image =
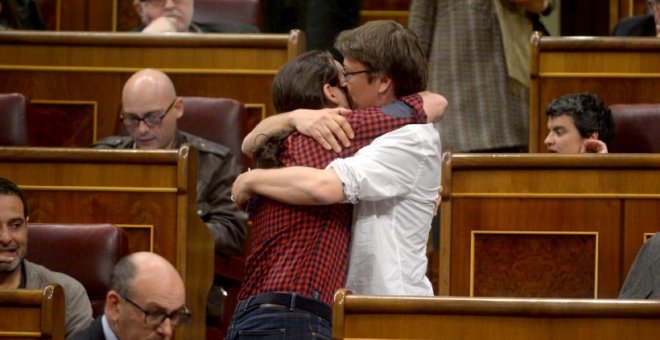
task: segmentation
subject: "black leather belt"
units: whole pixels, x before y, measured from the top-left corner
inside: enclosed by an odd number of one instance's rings
[[[243,310],[254,306],[258,306],[266,304],[277,305],[293,309],[299,309],[316,315],[323,318],[329,322],[332,322],[332,310],[330,306],[320,301],[296,294],[294,300],[294,294],[288,293],[263,293],[244,300],[239,302],[237,310]]]

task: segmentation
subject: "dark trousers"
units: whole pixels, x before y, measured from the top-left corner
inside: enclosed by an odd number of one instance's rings
[[[226,340],[248,339],[331,339],[331,320],[330,307],[322,302],[303,297],[294,293],[290,294],[280,293],[265,293],[243,300],[238,304],[227,333]]]

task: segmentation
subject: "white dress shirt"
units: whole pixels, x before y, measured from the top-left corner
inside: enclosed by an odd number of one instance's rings
[[[354,211],[353,230],[346,287],[359,295],[433,295],[431,283],[426,276],[427,262],[426,248],[440,181],[441,169],[441,148],[439,134],[432,124],[412,124],[381,136],[359,151],[354,157],[334,160],[328,167],[333,168],[343,184],[346,197],[353,203],[359,203]]]
[[[102,315],[102,326],[104,335],[106,340],[118,340],[117,336],[114,333],[110,327],[106,315]]]

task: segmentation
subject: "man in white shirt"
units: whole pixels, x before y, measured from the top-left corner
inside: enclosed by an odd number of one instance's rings
[[[379,137],[351,158],[334,160],[325,170],[297,167],[268,170],[253,170],[238,177],[231,191],[235,201],[240,207],[255,193],[291,204],[330,204],[347,201],[359,204],[354,214],[353,235],[346,287],[358,294],[381,295],[433,295],[431,284],[425,275],[427,263],[426,246],[440,181],[440,140],[437,132],[430,124],[407,126]],[[374,62],[360,52],[367,50],[379,51],[383,46],[355,46],[356,42],[368,43],[376,40],[373,36],[384,34],[406,34],[405,29],[392,22],[373,22],[340,34],[336,46],[344,56],[344,83],[352,103],[358,108],[388,104],[396,99],[396,85],[392,80],[391,70],[376,72]],[[338,149],[337,139],[346,147],[352,131],[345,126],[341,116],[333,116],[326,125],[300,132],[312,134],[316,131],[321,135],[330,130],[336,137],[323,144]],[[285,128],[300,127],[299,122],[290,122]],[[246,144],[244,140],[244,152],[252,148]]]
[[[353,230],[346,287],[358,294],[371,295],[433,295],[431,284],[425,275],[427,265],[426,246],[439,186],[441,157],[439,134],[429,123],[404,127],[379,137],[353,157],[335,160],[324,170],[301,167],[293,167],[277,169],[255,169],[239,176],[234,184],[232,191],[235,201],[241,205],[253,194],[258,194],[290,204],[330,204],[348,201],[352,203],[359,203],[354,214]]]

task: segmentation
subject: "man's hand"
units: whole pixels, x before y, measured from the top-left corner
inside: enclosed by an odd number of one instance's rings
[[[334,108],[332,109],[313,110],[301,109],[293,111],[294,124],[297,131],[307,136],[314,138],[321,146],[327,150],[333,150],[340,153],[342,147],[350,147],[350,139],[354,138],[354,133],[345,116],[352,114],[351,110],[343,108]]]
[[[433,123],[437,122],[441,120],[447,108],[448,104],[447,99],[441,95],[427,91],[424,91],[419,93],[423,100],[423,105],[424,109],[427,114],[427,123]]]
[[[250,199],[254,193],[250,188],[250,177],[260,170],[249,171],[248,171],[238,176],[234,182],[232,186],[231,195],[231,199],[234,203],[239,209],[244,209]]]
[[[173,32],[177,32],[176,21],[177,20],[175,17],[161,16],[154,20],[147,26],[141,32],[150,33],[156,33]]]
[[[442,200],[442,185],[440,185],[438,191],[438,196],[436,199],[435,203],[435,207],[434,211],[433,216],[436,216]]]
[[[584,140],[580,148],[579,153],[608,153],[607,145],[603,142],[597,139],[590,138]]]

